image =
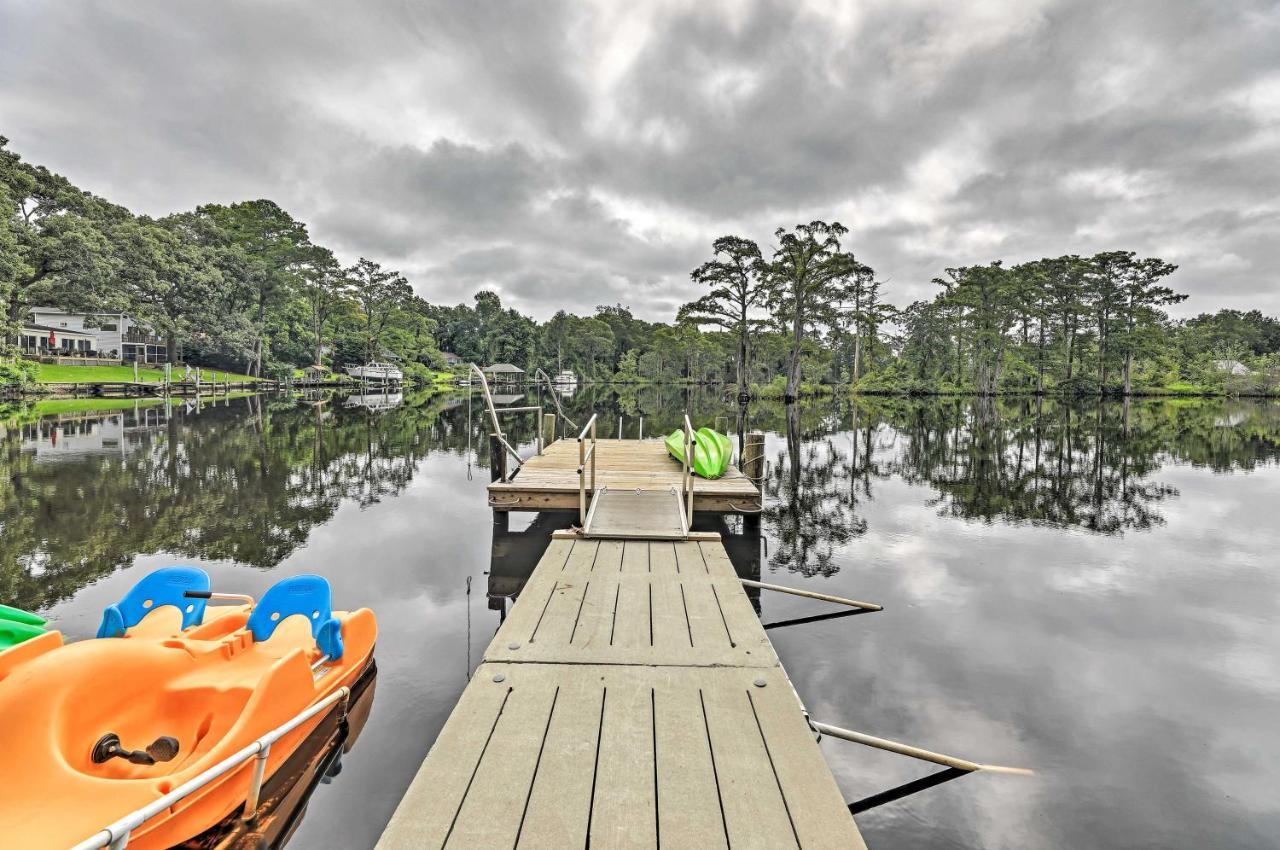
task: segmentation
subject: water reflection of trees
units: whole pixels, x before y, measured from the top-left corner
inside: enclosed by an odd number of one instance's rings
[[[249,397],[190,412],[179,405],[164,415],[151,408],[143,425],[136,411],[63,415],[63,420],[123,419],[131,436],[127,450],[95,453],[57,463],[41,462],[34,447],[49,419],[0,429],[0,479],[12,483],[0,491],[0,597],[24,608],[39,609],[74,594],[80,587],[132,562],[135,555],[159,552],[211,560],[225,559],[271,569],[306,541],[312,529],[329,519],[345,499],[366,507],[407,487],[420,461],[438,444],[422,434],[440,413],[441,402],[435,400],[378,414],[326,405],[302,406],[290,400]]]
[[[869,445],[871,426],[867,425],[865,445],[861,428],[838,432],[842,420],[837,410],[789,405],[783,412],[786,430],[785,450],[779,452],[770,466],[764,484],[766,498],[763,519],[774,545],[768,559],[771,567],[782,567],[808,575],[832,575],[840,569],[834,562],[835,549],[867,531],[866,520],[856,513],[860,500],[870,498],[870,478],[881,474],[875,466],[873,451],[859,449]]]
[[[873,498],[873,481],[893,476],[936,492],[930,502],[943,516],[969,520],[1074,527],[1106,535],[1149,529],[1165,523],[1159,506],[1179,491],[1156,476],[1169,461],[1208,467],[1218,472],[1245,470],[1280,459],[1280,406],[1268,403],[1197,400],[1060,404],[1049,400],[947,399],[860,399],[839,414],[794,406],[781,412],[787,447],[776,454],[766,486],[765,525],[776,544],[769,563],[807,574],[831,574],[835,549],[867,531],[858,503]],[[778,416],[766,408],[756,421]]]

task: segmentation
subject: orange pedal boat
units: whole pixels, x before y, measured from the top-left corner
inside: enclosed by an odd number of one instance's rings
[[[193,567],[174,567],[147,575],[122,601],[106,610],[99,638],[63,645],[59,632],[49,632],[0,653],[0,767],[9,779],[0,798],[3,845],[28,849],[104,846],[121,836],[103,830],[188,783],[356,681],[369,665],[378,631],[372,611],[331,612],[329,583],[319,576],[293,576],[276,583],[258,603],[205,608],[208,602],[248,599],[208,592],[208,577]],[[272,775],[330,710],[345,710],[340,699],[271,743],[264,758],[251,756],[131,828],[126,845],[133,850],[165,849],[199,834],[244,807],[260,761],[258,780]]]

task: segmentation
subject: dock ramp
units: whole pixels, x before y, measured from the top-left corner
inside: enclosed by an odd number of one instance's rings
[[[688,538],[687,516],[681,492],[675,486],[664,489],[614,488],[603,486],[594,493],[583,531],[585,538],[684,540]]]

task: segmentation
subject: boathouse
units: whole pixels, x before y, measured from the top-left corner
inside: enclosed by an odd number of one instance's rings
[[[506,363],[498,363],[486,367],[482,370],[485,376],[492,384],[520,384],[525,382],[525,371],[512,364]]]

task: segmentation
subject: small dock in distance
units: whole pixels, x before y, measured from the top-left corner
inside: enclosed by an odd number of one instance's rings
[[[550,443],[540,454],[529,457],[507,481],[497,480],[489,485],[489,506],[496,511],[578,510],[580,506],[580,440],[564,438]],[[594,454],[586,463],[596,462],[595,488],[591,487],[590,469],[586,470],[585,496],[592,499],[595,489],[656,491],[681,490],[683,483],[683,465],[671,457],[661,439],[631,440],[593,440]],[[731,465],[723,477],[712,480],[692,478],[693,510],[702,513],[754,513],[760,510],[760,490],[738,467]]]
[[[530,847],[860,848],[865,846],[809,728],[800,703],[718,539],[663,541],[566,539],[562,533],[549,546],[444,727],[378,844],[379,849]]]

